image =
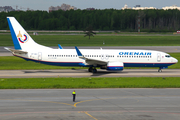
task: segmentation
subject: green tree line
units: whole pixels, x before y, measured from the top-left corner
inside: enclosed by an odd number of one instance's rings
[[[1,11],[0,16],[0,29],[2,30],[9,29],[8,24],[6,18],[8,16],[14,16],[20,23],[25,29],[30,30],[83,30],[89,25],[93,26],[94,31],[95,30],[116,30],[133,32],[137,31],[138,27],[138,17],[140,17],[140,25],[141,31],[150,32],[164,32],[175,31],[179,29],[180,29],[180,11],[178,10],[138,10],[140,11],[134,10],[123,10],[109,9],[106,9],[102,10],[75,10],[63,11],[61,10],[48,13],[47,11],[15,11],[6,13]]]

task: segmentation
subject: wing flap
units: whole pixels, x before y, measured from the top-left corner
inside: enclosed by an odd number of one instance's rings
[[[93,59],[85,58],[86,62],[86,63],[91,64],[103,65],[107,65],[108,61],[105,61]]]

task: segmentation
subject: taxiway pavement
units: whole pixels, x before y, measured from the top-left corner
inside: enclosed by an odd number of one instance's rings
[[[161,73],[157,71],[159,70],[157,69],[124,69],[123,71],[119,72],[115,72],[98,69],[98,72],[96,73],[87,72],[89,71],[86,69],[63,69],[61,70],[0,70],[0,78],[35,78],[52,77],[180,77],[180,69],[163,69]]]
[[[143,88],[139,89],[76,89],[76,102],[72,102],[72,91],[75,89],[34,89],[4,90],[0,90],[0,119],[3,120],[46,120],[44,119],[53,120],[114,120],[179,120],[180,116],[180,103],[179,105],[180,97],[180,89],[150,89]]]

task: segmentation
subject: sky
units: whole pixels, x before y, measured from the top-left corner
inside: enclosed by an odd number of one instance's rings
[[[180,0],[0,0],[0,6],[11,6],[15,9],[17,5],[19,9],[21,8],[25,8],[22,10],[26,10],[28,8],[35,10],[41,10],[48,11],[49,7],[52,6],[62,6],[60,5],[64,3],[67,4],[77,7],[79,9],[93,8],[98,9],[111,9],[109,8],[117,9],[121,9],[126,3],[128,6],[129,7],[133,7],[136,5],[140,5],[143,7],[153,7],[161,9],[162,7],[176,5],[179,7],[180,7]]]

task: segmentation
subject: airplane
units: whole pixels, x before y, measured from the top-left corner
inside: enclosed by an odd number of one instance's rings
[[[91,72],[96,73],[97,71],[96,67],[100,67],[101,69],[105,69],[109,71],[121,71],[126,67],[159,67],[158,72],[162,72],[162,69],[166,68],[171,65],[175,64],[179,61],[177,59],[172,57],[168,54],[164,52],[151,50],[147,50],[125,49],[118,49],[114,50],[110,49],[79,49],[79,48],[75,46],[75,49],[63,49],[61,45],[58,44],[59,48],[55,49],[41,45],[35,42],[14,17],[7,17],[7,19],[9,26],[12,38],[14,45],[14,49],[5,47],[8,51],[12,52],[13,55],[24,59],[28,61],[32,61],[44,64],[59,66],[75,66],[88,67],[88,71]]]

